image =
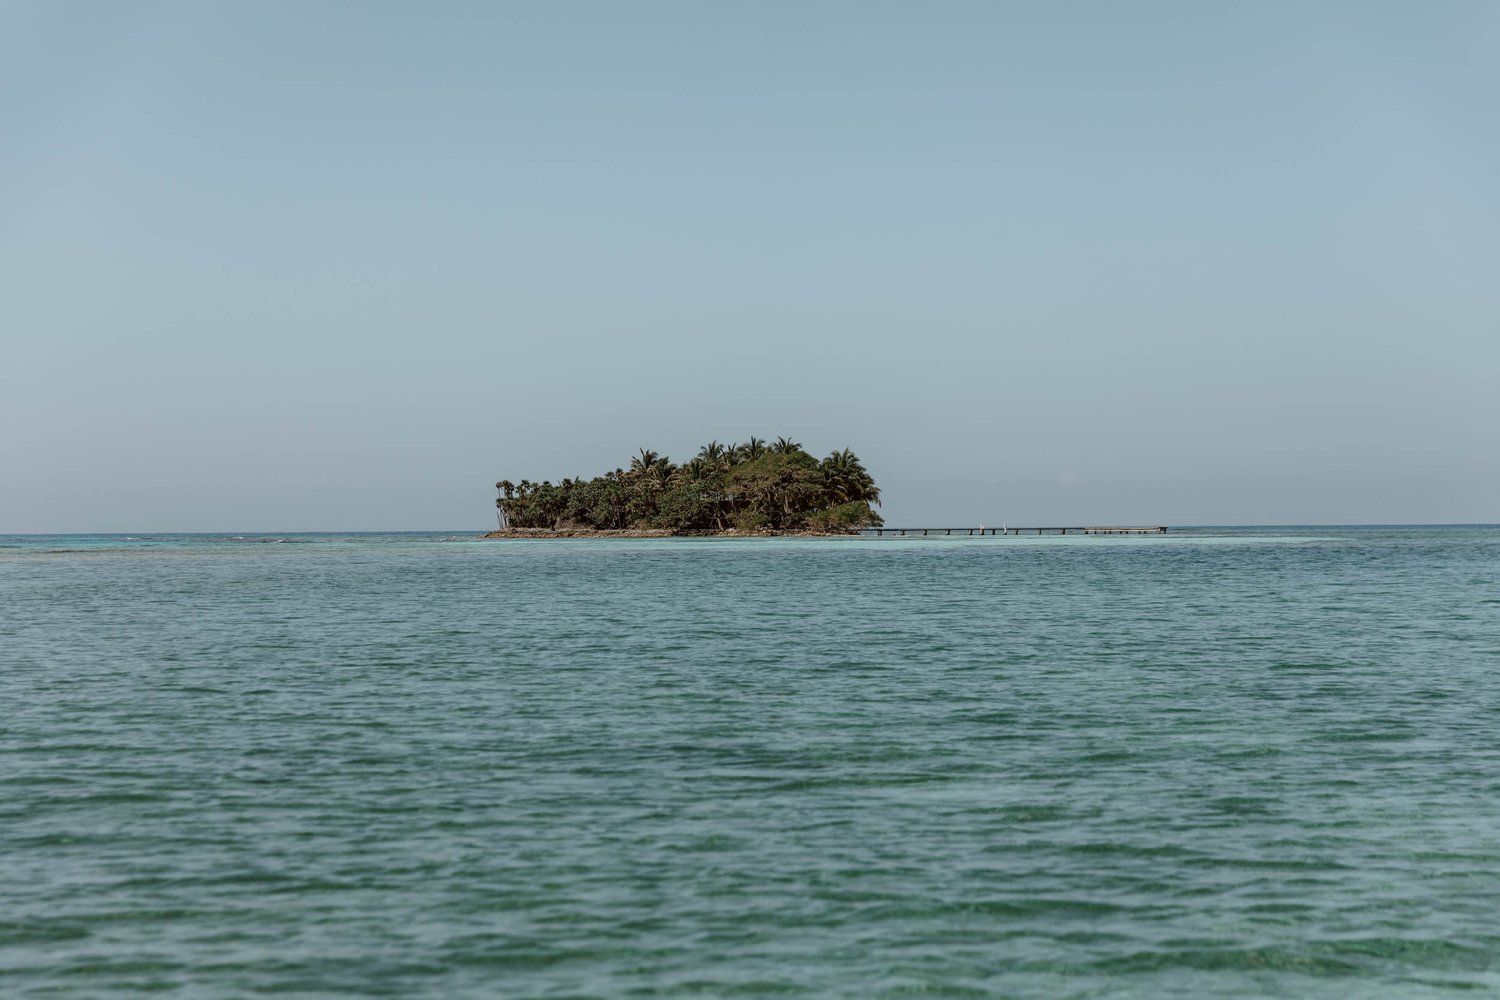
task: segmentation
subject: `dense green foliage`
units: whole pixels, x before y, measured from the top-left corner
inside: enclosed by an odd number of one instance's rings
[[[660,454],[643,448],[628,466],[591,479],[563,479],[560,483],[501,480],[496,485],[502,496],[496,502],[510,528],[576,529],[657,528],[677,530],[805,530],[842,532],[883,523],[871,505],[878,505],[880,494],[871,476],[851,450],[836,451],[820,461],[789,439],[781,437],[771,444],[753,437],[744,445],[723,445],[713,440],[692,459],[677,466]]]

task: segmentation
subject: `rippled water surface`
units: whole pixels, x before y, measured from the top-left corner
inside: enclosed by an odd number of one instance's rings
[[[1176,533],[1163,538],[476,541],[462,535],[0,537],[0,992],[7,996],[342,994],[407,996],[1372,997],[1500,996],[1500,528],[1323,529]]]

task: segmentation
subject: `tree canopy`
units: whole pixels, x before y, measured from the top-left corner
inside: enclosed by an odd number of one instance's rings
[[[501,494],[497,502],[508,527],[542,529],[667,529],[679,531],[794,531],[843,532],[884,523],[871,506],[880,504],[880,490],[857,456],[848,449],[833,452],[821,461],[803,449],[801,444],[783,436],[770,443],[752,436],[744,444],[710,441],[685,463],[675,465],[668,457],[642,447],[628,465],[589,479],[567,478],[558,483],[502,480],[495,485]]]

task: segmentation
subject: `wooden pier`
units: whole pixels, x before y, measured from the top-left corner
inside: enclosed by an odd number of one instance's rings
[[[1000,528],[987,527],[953,528],[905,528],[883,527],[863,529],[860,533],[869,537],[900,536],[946,536],[1053,535],[1066,535],[1070,533],[1088,535],[1165,535],[1169,529],[1165,526],[1094,526],[1012,527],[1004,526]]]

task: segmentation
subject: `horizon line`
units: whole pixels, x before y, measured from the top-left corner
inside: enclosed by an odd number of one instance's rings
[[[436,534],[494,530],[486,527],[468,528],[293,529],[249,529],[245,528],[182,530],[149,529],[77,531],[0,531],[0,537],[142,535],[167,535],[280,534],[284,535],[307,534]],[[1164,527],[1180,529],[1246,528],[1345,528],[1500,527],[1500,522],[1471,521],[1409,522],[1359,521],[1355,522],[1324,522],[1166,523]],[[917,524],[916,529],[945,529],[958,526]],[[902,526],[898,525],[884,530],[902,530]],[[906,525],[904,530],[913,530],[913,526]],[[1035,526],[1021,524],[1022,529]],[[1100,522],[1100,526],[1110,526]]]

